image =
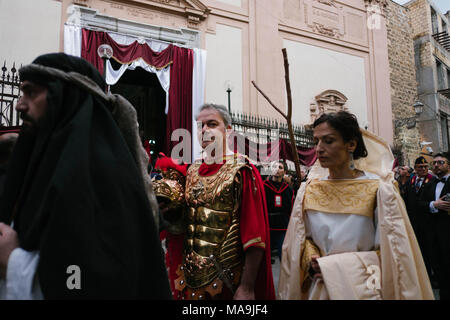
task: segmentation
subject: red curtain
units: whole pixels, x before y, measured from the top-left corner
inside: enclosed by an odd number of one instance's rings
[[[194,61],[193,50],[179,47],[173,46],[172,52],[173,62],[170,72],[169,108],[166,126],[166,146],[165,154],[170,155],[172,148],[179,142],[171,142],[171,136],[173,131],[179,128],[182,128],[188,130],[192,136],[192,88],[193,66]]]
[[[253,142],[237,133],[233,133],[230,137],[229,144],[233,151],[244,154],[255,161],[262,162],[269,162],[280,159],[294,161],[294,155],[290,141],[282,139],[265,144],[260,144]],[[314,148],[307,148],[297,147],[297,152],[299,156],[300,164],[307,166],[312,166],[317,159],[317,156]],[[267,152],[264,152],[265,148],[267,148]]]
[[[103,60],[97,55],[97,48],[102,44],[109,44],[113,49],[113,58],[122,64],[129,63],[139,58],[143,58],[146,63],[158,69],[162,69],[171,63],[170,74],[169,107],[166,124],[166,141],[164,153],[170,155],[172,149],[178,142],[171,142],[171,135],[174,130],[181,128],[186,129],[192,134],[192,82],[194,61],[193,50],[170,45],[164,50],[160,52],[155,52],[146,44],[140,44],[136,41],[129,45],[121,45],[116,42],[105,32],[93,31],[82,28],[82,49],[81,56],[92,64],[103,74]]]
[[[113,50],[113,59],[122,64],[130,63],[139,58],[141,58],[148,64],[158,69],[162,69],[173,62],[172,61],[173,44],[161,52],[155,52],[146,44],[141,44],[136,41],[129,45],[121,45],[116,42],[105,32],[82,29],[82,44],[81,57],[92,63],[103,75],[103,60],[98,56],[97,51],[98,47],[102,44],[107,44],[111,46]]]

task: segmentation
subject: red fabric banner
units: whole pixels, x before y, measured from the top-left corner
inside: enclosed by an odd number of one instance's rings
[[[116,42],[105,32],[82,29],[82,44],[81,57],[93,64],[102,74],[104,69],[103,60],[98,56],[97,51],[98,47],[102,44],[107,44],[111,46],[113,50],[113,59],[122,64],[127,64],[141,58],[148,64],[158,69],[162,69],[173,62],[172,55],[173,45],[169,45],[165,50],[158,52],[153,51],[146,43],[141,44],[136,41],[129,45],[123,45]]]

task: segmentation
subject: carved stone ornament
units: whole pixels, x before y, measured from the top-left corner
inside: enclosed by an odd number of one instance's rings
[[[345,35],[344,11],[342,7],[337,5],[334,0],[305,0],[304,4],[306,24],[316,33],[331,37],[337,38],[339,39]]]
[[[386,0],[364,0],[366,5],[366,6],[375,5],[379,5],[381,7],[386,7],[388,5],[388,1]]]
[[[386,8],[388,4],[388,1],[386,0],[364,0],[365,2],[366,7],[368,10],[369,11],[378,11],[374,9],[374,7],[381,11],[380,13],[384,16],[386,15]]]
[[[332,37],[338,37],[338,30],[334,28],[330,27],[327,27],[322,24],[316,23],[313,24],[313,29],[317,32],[324,35]]]
[[[332,6],[336,6],[334,2],[334,0],[316,0],[319,2],[323,4],[324,4]]]
[[[165,5],[164,7],[170,10],[170,7],[178,7],[184,9],[184,14],[187,20],[187,24],[189,28],[198,29],[201,22],[206,19],[211,11],[202,1],[198,0],[151,0],[154,2]]]
[[[348,99],[345,95],[336,90],[327,90],[315,97],[315,102],[310,105],[311,124],[324,113],[329,113],[341,111],[348,111],[346,104]]]

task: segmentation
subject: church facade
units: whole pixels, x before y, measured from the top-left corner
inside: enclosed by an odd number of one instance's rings
[[[86,46],[88,40],[81,38],[77,40],[72,30],[81,29],[109,34],[121,45],[128,45],[133,41],[173,44],[187,48],[198,49],[202,54],[203,73],[200,86],[197,90],[202,91],[197,102],[210,102],[229,106],[232,111],[274,118],[281,118],[265,99],[254,89],[253,80],[280,109],[285,110],[287,104],[284,66],[282,49],[286,48],[289,62],[293,107],[293,123],[300,125],[311,124],[320,113],[341,110],[347,110],[357,115],[360,125],[392,144],[393,133],[386,23],[386,0],[157,0],[39,0],[41,6],[50,6],[60,27],[48,26],[48,31],[57,36],[58,43],[52,42],[47,48],[72,53],[74,40]],[[34,8],[26,7],[23,14]],[[28,54],[34,53],[31,45]],[[25,64],[31,61],[20,61]]]

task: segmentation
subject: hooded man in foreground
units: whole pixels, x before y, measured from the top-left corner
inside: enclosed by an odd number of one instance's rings
[[[31,64],[20,69],[22,95],[16,107],[21,114],[23,125],[10,163],[0,212],[0,299],[137,299],[170,299],[170,291],[155,219],[158,211],[150,180],[146,172],[148,158],[140,145],[135,110],[123,97],[104,93],[106,85],[100,73],[85,60],[59,53],[40,56]]]

